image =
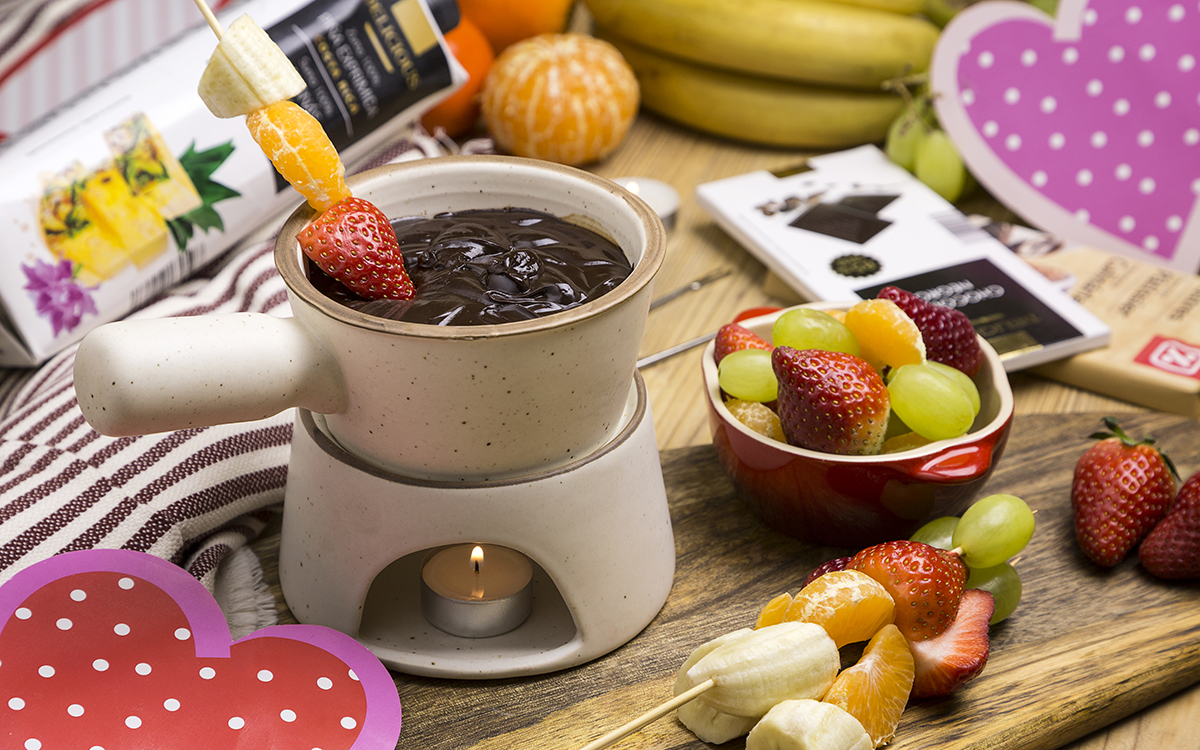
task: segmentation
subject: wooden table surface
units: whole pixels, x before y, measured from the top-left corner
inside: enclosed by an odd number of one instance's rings
[[[669,237],[667,256],[654,284],[659,295],[720,269],[733,268],[732,274],[651,312],[641,351],[645,356],[716,329],[743,309],[792,301],[769,296],[764,290],[768,270],[713,223],[693,199],[697,184],[754,170],[784,168],[803,159],[805,152],[762,148],[706,137],[648,115],[641,116],[620,148],[604,162],[589,169],[605,177],[644,176],[661,179],[679,190],[682,201],[676,224]],[[644,369],[660,450],[710,443],[701,393],[699,350],[693,350]],[[1164,747],[1195,747],[1200,717],[1200,685],[1196,685],[1066,747],[1072,750],[1157,750]],[[1141,407],[1023,373],[1011,375],[1017,414],[1101,412],[1117,415],[1146,410]],[[991,213],[998,207],[983,195],[964,206],[964,210]],[[637,747],[636,741],[629,740],[627,747]]]
[[[641,351],[644,356],[715,330],[742,310],[756,306],[788,304],[795,301],[769,295],[763,287],[769,276],[764,266],[715,225],[693,199],[697,184],[754,170],[788,167],[804,158],[805,152],[762,148],[707,137],[642,114],[622,146],[606,160],[588,169],[604,177],[638,176],[653,177],[675,186],[683,202],[668,241],[667,256],[655,282],[656,295],[666,293],[720,269],[731,269],[731,274],[651,312]],[[647,367],[642,372],[648,389],[660,451],[702,445],[710,442],[703,402],[699,363],[700,347]],[[1165,747],[1196,747],[1196,727],[1200,725],[1200,687],[1199,683],[1065,747],[1075,750],[1158,750]],[[1057,384],[1028,374],[1018,373],[1011,375],[1017,414],[1089,413],[1122,414],[1147,411],[1135,405]],[[985,196],[963,207],[969,212],[995,213],[1002,209]],[[635,735],[616,745],[619,749],[642,747]],[[641,713],[647,706],[630,704],[628,717]],[[273,542],[268,539],[258,546],[261,552]],[[613,726],[597,726],[597,735]]]

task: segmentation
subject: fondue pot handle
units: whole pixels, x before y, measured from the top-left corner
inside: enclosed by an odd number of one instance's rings
[[[234,313],[221,315],[123,321],[100,326],[85,336],[78,347],[74,367],[75,392],[84,417],[95,430],[108,436],[128,436],[261,419],[297,406],[328,415],[345,409],[346,395],[336,360],[293,318],[279,318],[257,313]]]

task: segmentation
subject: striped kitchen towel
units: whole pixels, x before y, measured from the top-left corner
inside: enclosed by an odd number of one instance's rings
[[[71,347],[35,370],[0,370],[0,584],[24,567],[59,553],[86,548],[117,548],[144,551],[182,565],[212,590],[219,564],[249,540],[254,539],[282,504],[293,423],[292,410],[263,420],[135,437],[112,438],[98,434],[84,421],[75,398],[72,370],[76,347]],[[280,316],[290,315],[287,291],[273,261],[273,227],[250,236],[214,264],[128,318],[145,318],[251,312]],[[459,146],[418,130],[391,145],[374,163],[420,159],[453,153],[491,153],[492,141],[482,138]]]

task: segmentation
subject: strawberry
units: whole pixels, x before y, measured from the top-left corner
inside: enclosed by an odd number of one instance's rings
[[[407,300],[414,296],[415,288],[406,270],[393,227],[384,213],[371,203],[361,198],[348,197],[330,207],[300,233],[298,239],[301,249],[321,270],[364,298]]]
[[[1189,478],[1180,489],[1167,514],[1149,533],[1139,546],[1139,557],[1146,570],[1160,578],[1170,580],[1185,580],[1200,579],[1200,471]]]
[[[852,558],[848,556],[831,559],[821,564],[810,573],[804,582],[802,588],[826,573],[843,570],[846,568]]]
[[[892,300],[914,321],[921,333],[928,359],[954,367],[971,377],[976,375],[982,362],[983,356],[975,330],[969,319],[959,310],[931,303],[911,293],[893,286],[888,286],[879,291],[877,298]]]
[[[723,326],[718,330],[715,340],[714,359],[718,365],[724,357],[730,353],[744,349],[758,349],[768,351],[772,350],[772,345],[749,329],[734,322]]]
[[[1077,542],[1085,555],[1099,565],[1109,567],[1117,566],[1166,514],[1174,494],[1175,470],[1168,457],[1154,445],[1155,440],[1148,436],[1137,442],[1126,435],[1111,416],[1102,420],[1111,432],[1096,432],[1091,437],[1100,441],[1082,455],[1075,468],[1071,496]]]
[[[947,696],[963,684],[981,673],[987,662],[990,650],[989,623],[994,610],[994,600],[991,593],[980,589],[971,589],[964,592],[957,616],[949,628],[936,637],[909,643],[915,661],[915,674],[911,697],[915,698]]]
[[[878,372],[862,358],[847,353],[818,350],[800,350],[781,345],[772,353],[772,366],[778,382],[778,412],[786,439],[793,445],[812,450],[845,455],[870,455],[880,453],[890,411],[890,401],[887,388]]]
[[[941,550],[925,543],[906,540],[895,540],[868,547],[852,557],[846,568],[860,571],[880,582],[893,598],[896,605],[896,625],[911,643],[935,637],[944,632],[956,620],[968,572],[958,554]]]

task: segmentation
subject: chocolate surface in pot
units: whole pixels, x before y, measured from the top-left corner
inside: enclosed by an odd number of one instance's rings
[[[405,217],[393,222],[406,267],[418,292],[413,300],[365,300],[324,274],[309,262],[309,278],[317,289],[339,303],[377,317],[435,325],[486,325],[526,320],[570,309],[596,298],[614,288],[632,272],[632,266],[619,247],[594,232],[546,213],[520,208],[457,211],[428,217]]]

